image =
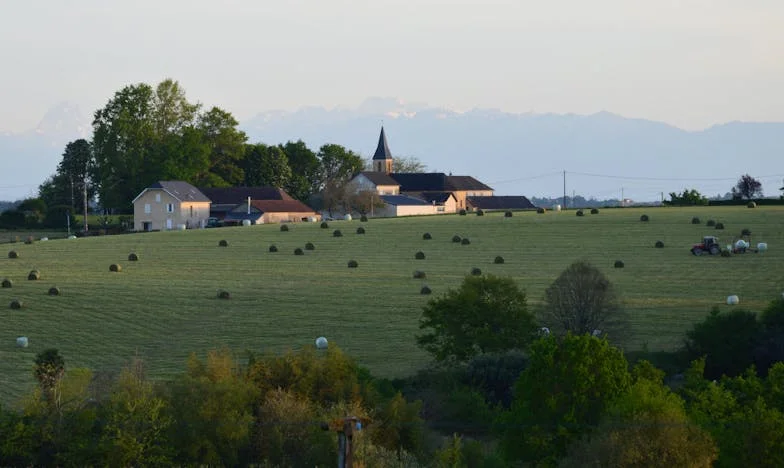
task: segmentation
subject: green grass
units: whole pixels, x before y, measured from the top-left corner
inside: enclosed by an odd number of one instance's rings
[[[566,266],[578,259],[588,260],[604,271],[618,289],[632,322],[628,335],[616,338],[628,349],[670,350],[680,345],[686,330],[716,305],[722,307],[727,294],[739,294],[742,306],[758,311],[784,291],[784,207],[699,208],[617,209],[577,218],[572,211],[560,213],[517,213],[510,219],[497,212],[482,216],[438,216],[403,219],[374,219],[364,224],[366,235],[354,234],[359,221],[333,221],[326,231],[317,223],[292,225],[290,232],[281,232],[276,225],[108,236],[7,245],[21,254],[15,261],[0,251],[0,276],[13,279],[13,289],[0,289],[0,402],[14,402],[33,385],[32,362],[35,354],[48,347],[58,348],[69,366],[114,371],[136,354],[146,360],[151,376],[161,377],[182,371],[188,354],[225,346],[237,351],[276,352],[310,345],[322,334],[380,376],[404,376],[427,364],[430,358],[416,347],[414,338],[423,304],[458,284],[474,266],[486,273],[513,276],[527,292],[532,308],[539,304],[544,290]],[[763,254],[744,254],[730,258],[690,256],[689,247],[704,235],[718,235],[724,245],[746,227],[752,230],[754,243],[765,240],[771,249]],[[723,232],[690,223],[692,216],[724,222]],[[30,338],[30,348],[15,348],[15,339],[22,334]],[[295,247],[304,248],[306,242],[313,242],[316,250],[293,256]],[[16,312],[8,307],[15,297],[24,301],[25,308]],[[455,234],[472,239],[470,246],[452,243]],[[40,281],[26,281],[31,269],[41,271]],[[427,280],[412,279],[413,270],[425,270]],[[216,299],[219,288],[230,292],[231,300]],[[433,296],[419,295],[423,283],[432,287]],[[62,296],[47,296],[50,286],[60,287]],[[109,273],[111,263],[120,263],[123,272]],[[130,251],[139,254],[139,262],[126,261]],[[345,267],[350,259],[358,260],[359,269]],[[615,259],[625,261],[624,269],[613,269]],[[333,238],[333,229],[342,229],[344,237]],[[639,222],[642,213],[650,215],[650,223]],[[506,259],[504,264],[492,263],[498,254]],[[664,249],[653,248],[657,239],[665,243]],[[431,232],[433,240],[422,240],[423,232]],[[217,247],[220,239],[227,239],[229,247]],[[280,251],[271,254],[267,248],[274,243]],[[420,249],[427,259],[414,259]]]

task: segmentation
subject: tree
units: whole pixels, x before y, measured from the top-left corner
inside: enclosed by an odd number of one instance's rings
[[[458,290],[451,289],[440,298],[431,300],[424,308],[419,327],[424,333],[416,337],[418,345],[433,355],[437,361],[464,362],[479,354],[501,352],[514,349],[523,349],[535,338],[536,326],[533,316],[528,310],[526,296],[517,286],[511,278],[488,276],[467,276]]]
[[[606,408],[614,399],[628,391],[632,382],[627,363],[622,351],[610,345],[607,340],[587,335],[567,335],[561,338],[550,335],[535,341],[529,349],[529,364],[515,384],[515,398],[510,411],[501,416],[499,423],[502,433],[501,446],[507,460],[552,463],[558,457],[564,454],[570,443],[597,425]]]
[[[392,172],[397,173],[424,173],[428,167],[420,160],[412,155],[408,157],[394,157],[392,165]]]
[[[733,196],[740,198],[751,199],[757,197],[761,197],[763,194],[761,182],[754,178],[748,174],[746,174],[741,177],[732,189]]]
[[[269,186],[277,188],[281,188],[285,186],[291,178],[292,172],[289,166],[287,157],[283,150],[277,146],[268,146],[261,143],[246,146],[244,163],[245,183],[246,186]]]
[[[279,145],[288,158],[288,163],[291,170],[291,176],[285,186],[286,192],[296,199],[304,202],[308,200],[310,196],[319,190],[319,175],[320,163],[315,153],[300,139],[295,142],[290,141],[283,145]]]
[[[60,355],[57,349],[51,348],[43,351],[37,354],[35,359],[34,374],[39,383],[39,387],[45,400],[54,403],[56,399],[56,389],[65,372],[65,364],[64,359]]]
[[[217,107],[212,107],[210,110],[198,117],[197,128],[201,133],[205,142],[209,148],[210,154],[208,172],[200,174],[196,181],[201,185],[214,187],[242,185],[244,178],[242,166],[247,138],[246,134],[238,129],[239,124],[232,114]]]
[[[385,205],[383,201],[374,190],[363,190],[355,193],[351,193],[347,190],[345,195],[348,207],[352,210],[364,215],[371,213],[376,208],[383,208]]]
[[[78,139],[67,144],[57,171],[70,186],[70,199],[71,213],[75,214],[80,211],[85,214],[92,190],[90,186],[90,177],[94,170],[94,160],[90,143],[83,139]]]
[[[585,261],[578,261],[568,266],[545,291],[544,304],[541,313],[541,322],[561,335],[569,332],[579,335],[599,330],[612,336],[614,331],[619,338],[624,328],[624,318],[618,304],[618,300],[610,281],[600,270]]]
[[[685,188],[681,195],[674,192],[669,193],[670,201],[665,201],[665,204],[669,205],[680,206],[703,205],[708,205],[708,199],[695,189],[687,190]]]
[[[319,179],[320,189],[322,189],[329,183],[341,186],[348,182],[351,178],[362,170],[364,165],[361,157],[355,153],[339,145],[333,144],[325,144],[319,150],[317,156],[320,163],[320,175]]]

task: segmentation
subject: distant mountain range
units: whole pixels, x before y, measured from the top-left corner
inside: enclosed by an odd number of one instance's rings
[[[564,114],[510,113],[489,109],[459,111],[385,98],[370,98],[355,109],[307,107],[294,111],[270,111],[261,113],[240,123],[252,142],[276,143],[301,139],[314,149],[325,143],[341,144],[369,158],[375,149],[379,130],[383,122],[393,155],[418,157],[430,170],[465,175],[472,175],[495,188],[497,193],[556,197],[563,193],[563,173],[566,169],[566,193],[599,198],[629,198],[642,201],[658,200],[661,194],[693,187],[710,196],[727,193],[740,175],[748,172],[762,181],[766,195],[778,195],[784,172],[784,123],[754,123],[732,122],[697,131],[686,131],[661,122],[628,118],[607,112],[586,115]],[[72,105],[64,104],[50,110],[35,130],[21,134],[0,134],[0,156],[4,162],[0,177],[0,200],[24,196],[55,170],[66,142],[89,134],[89,121]]]

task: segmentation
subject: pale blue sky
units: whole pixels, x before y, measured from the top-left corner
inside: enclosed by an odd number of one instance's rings
[[[241,119],[268,109],[294,109],[304,105],[355,106],[368,96],[387,96],[456,108],[493,107],[515,112],[592,113],[603,109],[629,116],[661,120],[692,130],[731,120],[784,121],[784,0],[463,0],[308,0],[282,1],[260,0],[150,0],[115,2],[104,0],[0,0],[0,130],[20,131],[34,126],[49,107],[65,99],[77,103],[88,115],[124,85],[141,81],[155,83],[168,76],[180,81],[191,99],[225,108]]]

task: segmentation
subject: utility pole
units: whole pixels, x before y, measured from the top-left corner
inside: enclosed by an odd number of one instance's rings
[[[622,208],[624,205],[624,189],[625,188],[621,187],[621,197],[620,204]]]
[[[88,210],[87,185],[86,176],[83,179],[83,204],[84,202],[83,211],[83,228],[84,232],[88,232],[88,222],[87,218]]]
[[[564,169],[563,174],[563,209],[566,209],[567,205],[566,200],[566,172]]]
[[[353,468],[353,454],[354,450],[353,441],[354,430],[360,431],[362,427],[360,420],[355,417],[347,417],[334,423],[338,426],[337,430],[338,440],[338,468]]]

